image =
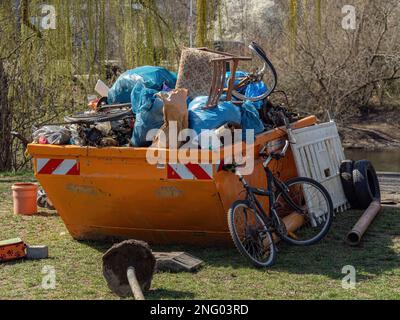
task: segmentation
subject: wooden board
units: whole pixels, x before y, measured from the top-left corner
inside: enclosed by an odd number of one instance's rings
[[[203,261],[187,253],[183,252],[153,252],[156,259],[156,272],[171,272],[175,273],[182,272],[194,272],[198,270],[202,265]]]

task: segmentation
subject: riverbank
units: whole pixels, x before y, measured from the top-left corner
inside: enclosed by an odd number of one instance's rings
[[[361,149],[371,151],[393,151],[400,150],[400,107],[395,107],[388,109],[372,109],[369,114],[351,117],[345,123],[339,124],[339,130],[344,148],[349,149]]]

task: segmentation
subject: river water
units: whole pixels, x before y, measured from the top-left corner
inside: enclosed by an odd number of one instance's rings
[[[393,172],[400,172],[400,150],[392,151],[383,151],[385,152],[377,151],[372,151],[353,149],[349,149],[345,151],[347,159],[357,160],[361,160],[365,159],[371,161],[376,170],[376,171]]]

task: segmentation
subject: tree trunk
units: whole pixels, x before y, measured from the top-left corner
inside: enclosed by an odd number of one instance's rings
[[[206,46],[207,24],[207,2],[204,0],[197,0],[197,27],[196,42],[196,46],[198,47],[202,47]]]
[[[12,117],[8,102],[8,83],[7,79],[3,65],[3,61],[0,59],[0,171],[10,171],[12,166],[11,142],[12,142],[11,132],[12,128],[11,121],[12,123]]]

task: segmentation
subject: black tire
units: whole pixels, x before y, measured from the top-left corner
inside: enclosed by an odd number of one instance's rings
[[[234,243],[240,254],[244,257],[256,267],[259,268],[264,268],[272,266],[275,262],[276,258],[276,250],[274,242],[271,234],[264,222],[262,218],[251,207],[248,201],[236,201],[228,211],[228,224],[231,236]],[[266,242],[269,248],[266,248],[268,256],[262,260],[252,255],[249,249],[245,247],[243,243],[238,234],[237,227],[235,221],[235,216],[240,208],[241,207],[250,210],[252,213],[252,215],[259,224],[265,229],[263,232],[265,236],[261,243],[264,249],[266,247],[265,244]],[[262,239],[256,239],[259,241]],[[258,237],[260,236],[258,232]]]
[[[305,224],[296,231],[298,238],[291,237],[288,233],[278,229],[277,231],[281,239],[287,243],[298,246],[310,246],[315,244],[322,240],[328,234],[334,218],[334,209],[331,197],[323,185],[312,179],[304,177],[298,177],[300,178],[295,178],[285,183],[289,190],[299,190],[292,187],[306,185],[310,188],[314,188],[314,192],[319,195],[321,200],[323,201],[318,207],[323,209],[325,212],[322,218],[311,220],[309,214],[305,214]],[[297,200],[292,197],[293,202],[300,207],[305,207],[305,199],[300,196]],[[276,196],[276,204],[279,206],[280,203],[280,199],[287,203],[280,191]],[[312,228],[318,232],[316,234],[308,238],[307,227]],[[302,232],[304,239],[300,239],[299,232]],[[278,214],[279,208],[276,206],[275,212]],[[313,223],[320,224],[313,226]],[[282,224],[284,223],[277,217]],[[319,226],[322,230],[318,230]],[[286,228],[283,229],[286,231]]]
[[[357,200],[357,196],[355,192],[355,188],[353,180],[353,175],[354,161],[352,160],[345,160],[341,163],[340,170],[340,176],[343,189],[346,198],[353,209],[358,209],[359,205]]]
[[[355,162],[353,172],[353,178],[356,196],[359,204],[359,208],[364,210],[368,208],[372,201],[377,199],[381,200],[381,195],[379,183],[377,175],[375,170],[373,166],[368,160],[362,160]]]

